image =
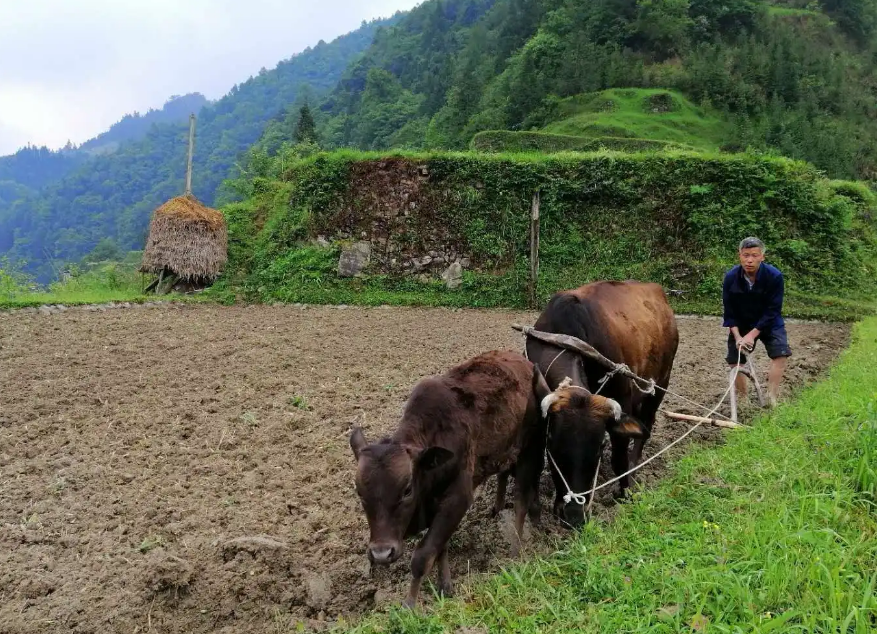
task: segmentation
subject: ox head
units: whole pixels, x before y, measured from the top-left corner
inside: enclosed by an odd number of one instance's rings
[[[623,412],[619,403],[612,399],[592,394],[584,388],[571,386],[568,378],[557,389],[542,400],[542,415],[548,418],[549,430],[548,448],[559,470],[574,493],[579,493],[591,490],[603,449],[606,432],[612,437],[641,438],[646,432],[640,422]],[[585,507],[573,501],[566,503],[561,499],[555,506],[555,514],[575,528],[585,522]],[[561,486],[561,495],[566,494],[565,487]],[[555,475],[555,483],[560,483]]]
[[[368,556],[373,564],[391,564],[401,557],[406,533],[422,503],[433,500],[436,492],[451,480],[456,462],[454,453],[444,448],[438,447],[415,449],[387,439],[371,444],[367,442],[361,429],[355,428],[350,438],[350,444],[357,462],[357,470],[355,480],[357,494],[361,501],[368,521],[370,533]]]

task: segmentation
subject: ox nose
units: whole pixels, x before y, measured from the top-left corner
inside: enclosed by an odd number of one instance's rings
[[[574,528],[580,528],[585,522],[585,510],[584,506],[573,503],[569,503],[564,508],[564,516],[567,523]]]
[[[397,546],[389,544],[378,544],[369,546],[368,554],[372,563],[377,564],[390,564],[396,561],[399,556],[399,550]]]

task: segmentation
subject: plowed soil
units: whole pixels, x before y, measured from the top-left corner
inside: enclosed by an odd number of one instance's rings
[[[104,312],[72,310],[59,314],[0,313],[0,632],[284,632],[301,623],[312,629],[401,599],[408,581],[407,556],[389,569],[370,571],[365,555],[366,523],[352,487],[354,464],[347,440],[352,422],[362,422],[370,439],[393,430],[404,400],[414,383],[488,349],[521,349],[522,341],[509,324],[535,322],[535,313],[430,309],[163,306]],[[725,388],[724,335],[717,319],[680,319],[681,344],[670,388],[701,403],[713,404]],[[494,481],[483,488],[451,545],[453,572],[458,589],[477,574],[496,571],[508,558],[508,512],[493,520],[488,513]],[[793,356],[786,385],[790,391],[815,378],[848,342],[847,326],[790,323]],[[550,518],[550,477],[543,477],[544,528],[531,532],[523,556],[549,552],[567,533]],[[708,427],[646,468],[641,479],[648,487],[675,457],[698,442],[719,442],[722,431]],[[651,455],[688,428],[661,416],[645,455]],[[607,489],[594,505],[597,517],[608,518],[615,507]],[[669,397],[666,407],[695,414],[682,402]],[[758,361],[764,370],[768,359],[760,347]]]

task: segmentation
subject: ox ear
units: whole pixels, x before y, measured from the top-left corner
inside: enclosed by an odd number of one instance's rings
[[[533,369],[532,388],[536,398],[537,402],[541,404],[545,399],[545,398],[551,394],[551,391],[538,364],[534,364]]]
[[[626,414],[621,414],[620,419],[609,424],[608,429],[611,434],[624,437],[638,439],[643,438],[647,436],[647,431],[640,421],[633,417]]]
[[[426,449],[420,453],[416,460],[416,469],[423,471],[432,471],[448,464],[454,457],[454,453],[448,449],[434,446]]]
[[[364,435],[360,427],[355,427],[350,437],[350,445],[356,459],[358,460],[360,453],[368,444]]]

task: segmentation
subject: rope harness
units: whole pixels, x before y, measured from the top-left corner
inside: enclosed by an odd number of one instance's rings
[[[636,388],[643,394],[654,395],[656,389],[689,403],[709,413],[677,439],[646,460],[642,461],[636,466],[597,487],[597,482],[604,452],[608,442],[608,432],[604,436],[599,453],[598,462],[591,489],[585,492],[577,493],[573,491],[552,455],[546,443],[546,453],[567,491],[563,498],[566,504],[574,502],[578,505],[587,506],[586,515],[590,516],[594,500],[594,493],[615,483],[634,473],[659,457],[681,442],[716,414],[734,387],[736,379],[740,371],[740,365],[742,358],[742,350],[738,348],[738,358],[728,387],[716,405],[712,409],[668,390],[657,385],[653,379],[645,379],[637,375],[625,364],[615,363],[598,354],[597,360],[611,369],[598,382],[600,387],[593,395],[599,395],[614,376],[621,374],[628,377]],[[570,385],[570,379],[566,379],[557,389],[578,389],[591,394],[585,387]],[[568,350],[563,348],[549,365],[545,373],[546,377],[553,364]],[[525,341],[524,356],[529,359],[526,350],[526,338],[532,336],[528,330],[522,330]],[[550,428],[547,432],[547,439],[550,439]]]

